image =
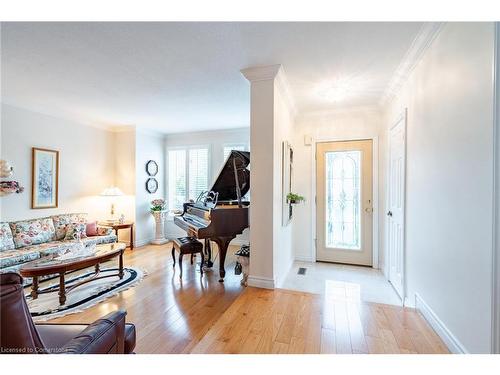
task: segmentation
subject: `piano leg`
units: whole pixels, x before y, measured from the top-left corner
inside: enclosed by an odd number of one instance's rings
[[[211,268],[213,265],[212,258],[212,254],[210,240],[209,238],[205,239],[204,252],[205,261],[205,265],[207,268]]]
[[[234,236],[232,237],[221,237],[213,238],[212,240],[217,243],[219,250],[219,273],[220,277],[219,282],[223,282],[224,280],[225,274],[225,270],[224,265],[228,247],[230,242],[236,237]]]

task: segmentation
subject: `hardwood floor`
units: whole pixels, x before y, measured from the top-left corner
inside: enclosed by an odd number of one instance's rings
[[[239,285],[240,277],[235,275],[228,261],[226,281],[218,283],[218,272],[209,272],[201,279],[196,267],[189,265],[189,257],[185,257],[184,278],[180,281],[178,275],[178,267],[173,271],[170,251],[171,245],[162,246],[147,246],[126,251],[125,264],[139,267],[147,271],[148,275],[140,284],[82,312],[55,319],[50,322],[90,322],[115,309],[127,309],[127,321],[135,323],[137,330],[136,353],[448,353],[446,346],[416,311],[395,306],[360,302],[340,283],[333,283],[324,296],[284,290],[268,290],[248,287],[244,288]]]

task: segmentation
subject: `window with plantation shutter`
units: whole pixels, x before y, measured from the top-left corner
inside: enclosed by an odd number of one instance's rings
[[[186,200],[186,150],[168,150],[168,209],[182,209],[182,205]]]
[[[188,150],[189,156],[188,176],[189,192],[188,198],[191,199],[196,200],[200,194],[208,189],[208,148],[193,148]]]

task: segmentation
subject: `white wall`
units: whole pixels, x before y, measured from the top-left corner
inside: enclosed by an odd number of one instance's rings
[[[273,266],[274,278],[276,286],[280,287],[292,265],[294,259],[294,255],[292,247],[292,227],[295,226],[294,218],[287,226],[282,226],[282,217],[284,200],[283,195],[282,168],[282,145],[283,141],[292,142],[292,133],[294,122],[290,106],[286,99],[286,94],[285,89],[278,77],[274,89],[274,119],[273,183]]]
[[[150,204],[151,200],[159,198],[165,199],[165,187],[166,183],[165,176],[165,151],[164,136],[160,134],[136,130],[135,149],[135,222],[136,220],[135,241],[138,246],[148,244],[154,237],[154,220],[150,212]],[[152,195],[146,191],[145,184],[148,177],[146,170],[146,163],[150,160],[154,160],[158,165],[159,169],[158,173],[155,177],[159,184],[158,191]]]
[[[493,150],[492,89],[493,23],[451,23],[444,27],[393,102],[388,106],[384,125],[389,128],[404,108],[408,108],[407,146],[406,287],[408,298],[413,302],[415,294],[419,295],[456,339],[466,350],[475,353],[489,353],[491,348],[491,321],[492,193],[493,177],[492,172]]]
[[[315,219],[313,208],[315,193],[313,186],[315,164],[314,159],[315,145],[304,145],[304,136],[312,136],[314,141],[340,140],[346,140],[379,137],[379,153],[383,154],[384,142],[380,142],[381,124],[381,112],[376,108],[354,108],[350,109],[305,114],[297,116],[293,140],[294,162],[293,191],[307,198],[305,202],[294,207],[294,225],[302,230],[293,232],[293,247],[296,260],[315,261],[314,240],[316,236]],[[382,198],[384,188],[383,179],[379,177],[379,202]],[[379,252],[379,264],[383,264],[383,253]],[[383,212],[379,209],[379,215],[384,219]],[[383,248],[380,242],[379,247]],[[374,215],[378,214],[375,210]]]
[[[111,132],[2,104],[1,109],[1,158],[9,161],[15,168],[12,179],[20,182],[26,189],[23,193],[0,197],[2,204],[0,215],[1,220],[11,221],[53,215],[58,213],[79,212],[88,212],[90,219],[100,219],[108,215],[109,207],[102,197],[98,196],[105,187],[113,184],[114,176],[114,140]],[[32,147],[38,147],[59,150],[59,207],[52,209],[31,209],[31,157]]]

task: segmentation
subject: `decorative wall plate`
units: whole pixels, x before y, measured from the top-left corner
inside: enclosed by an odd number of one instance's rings
[[[149,176],[155,176],[158,172],[158,164],[153,160],[149,160],[146,164],[146,172],[147,172]]]
[[[158,181],[154,178],[148,178],[148,179],[146,182],[146,190],[151,194],[155,193],[157,191],[158,187]]]

